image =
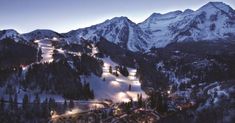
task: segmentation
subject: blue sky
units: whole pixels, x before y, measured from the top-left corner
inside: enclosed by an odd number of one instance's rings
[[[154,12],[161,13],[165,13],[170,11],[179,10],[184,10],[188,8],[195,10],[205,4],[209,2],[209,0],[0,0],[0,30],[5,29],[15,29],[21,33],[29,32],[36,29],[51,29],[60,32],[66,32],[71,30],[89,26],[105,21],[106,19],[110,19],[116,16],[126,16],[133,21],[137,23],[143,21]],[[235,8],[235,0],[220,0],[229,5],[233,8]]]

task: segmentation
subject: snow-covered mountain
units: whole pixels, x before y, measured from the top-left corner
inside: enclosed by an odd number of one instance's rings
[[[138,24],[134,23],[126,17],[116,17],[110,20],[107,20],[102,23],[95,25],[90,27],[73,30],[67,33],[60,34],[51,30],[36,30],[29,33],[24,34],[20,35],[14,30],[2,31],[0,33],[0,39],[11,36],[15,38],[19,37],[29,41],[36,39],[49,38],[57,37],[58,38],[63,38],[69,43],[73,42],[79,43],[83,40],[80,39],[86,39],[97,42],[102,37],[106,38],[109,41],[119,45],[132,51],[147,51],[152,48],[164,47],[169,44],[173,42],[192,41],[226,41],[235,40],[235,11],[229,6],[222,2],[210,2],[195,11],[188,9],[184,11],[175,11],[164,14],[154,13],[148,18],[144,21]]]
[[[147,50],[153,47],[164,47],[169,44],[173,42],[192,41],[211,41],[226,40],[235,39],[235,11],[229,6],[224,3],[220,2],[210,2],[195,11],[188,9],[184,11],[177,11],[171,12],[164,14],[154,13],[148,18],[143,22],[136,24],[131,21],[126,17],[117,17],[106,21],[100,24],[96,25],[86,28],[75,30],[65,34],[68,41],[79,41],[81,37],[88,39],[97,41],[101,36],[105,37],[111,42],[118,44],[125,48],[126,46],[129,50],[134,51]]]
[[[146,33],[143,32],[139,26],[130,20],[126,17],[116,17],[110,20],[107,20],[104,22],[100,24],[95,25],[90,27],[71,31],[69,33],[65,34],[68,40],[71,41],[80,41],[81,37],[87,39],[97,41],[99,40],[101,36],[106,38],[108,40],[116,44],[118,44],[124,48],[127,48],[133,51],[145,50],[148,49],[148,45],[147,45],[150,38],[149,37]]]
[[[5,38],[9,38],[13,39],[17,42],[21,39],[22,39],[21,35],[16,31],[12,29],[7,29],[9,30],[0,30],[0,40],[4,39]]]
[[[50,30],[42,29],[37,29],[39,30],[35,30],[31,32],[23,34],[22,36],[28,41],[31,41],[37,39],[49,38],[52,39],[54,37],[58,38],[62,37],[62,35],[54,31]]]
[[[143,22],[138,24],[144,32],[148,34],[151,38],[152,46],[155,47],[163,47],[172,42],[191,41],[213,40],[211,41],[220,40],[235,39],[235,11],[229,6],[221,2],[210,2],[203,6],[196,11],[190,10],[188,9],[183,12],[181,11],[176,11],[164,14],[154,13],[147,19]]]

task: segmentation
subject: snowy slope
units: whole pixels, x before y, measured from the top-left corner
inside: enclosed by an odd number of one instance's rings
[[[67,37],[67,41],[72,42],[80,41],[81,37],[90,40],[97,41],[99,40],[101,36],[106,38],[107,39],[111,42],[118,44],[124,48],[128,48],[130,50],[135,51],[148,49],[147,41],[149,41],[149,37],[134,23],[131,21],[126,17],[116,17],[110,20],[107,20],[104,22],[100,24],[95,25],[87,28],[80,29],[68,32],[68,33],[64,35]]]
[[[139,82],[138,78],[135,77],[136,70],[134,69],[128,68],[128,70],[130,73],[131,74],[127,77],[122,76],[120,72],[118,77],[108,72],[109,66],[113,66],[111,67],[113,68],[118,65],[109,58],[106,58],[102,59],[104,62],[103,72],[102,78],[97,77],[98,76],[93,75],[89,76],[84,76],[82,77],[83,81],[89,82],[92,89],[94,90],[95,98],[99,100],[106,99],[110,99],[115,102],[129,102],[131,97],[134,101],[137,101],[137,94],[142,94],[143,98],[145,98],[147,97],[145,93],[141,88],[141,84]],[[128,90],[129,86],[130,85],[131,85],[131,89],[130,91]],[[101,79],[105,77],[105,81],[104,81]]]
[[[110,73],[109,71],[109,67],[111,66],[113,71],[115,71],[115,66],[118,66],[118,64],[114,62],[108,57],[100,59],[104,62],[103,71],[102,77],[100,78],[92,74],[91,76],[81,76],[83,83],[84,81],[89,82],[91,88],[94,90],[95,98],[96,99],[100,100],[109,99],[115,102],[129,102],[131,97],[134,101],[137,101],[137,96],[138,94],[142,94],[143,98],[146,98],[147,96],[143,90],[141,89],[141,85],[138,78],[135,76],[137,71],[136,69],[131,68],[127,68],[129,72],[129,76],[128,77],[124,77],[123,75],[118,72],[119,76],[116,76]],[[92,54],[99,52],[97,48],[93,46],[92,50]],[[129,86],[131,86],[131,88],[129,91]]]

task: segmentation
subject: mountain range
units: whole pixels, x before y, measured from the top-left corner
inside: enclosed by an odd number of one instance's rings
[[[81,39],[85,39],[97,42],[99,41],[100,37],[104,37],[109,41],[129,50],[136,52],[137,51],[148,51],[152,48],[157,48],[164,47],[174,42],[195,41],[235,41],[235,10],[228,5],[222,2],[210,2],[195,11],[188,9],[184,11],[175,11],[164,14],[154,13],[144,21],[140,23],[135,23],[126,17],[116,17],[112,19],[107,20],[102,23],[85,28],[70,31],[66,33],[61,33],[61,34],[51,30],[37,30],[24,34],[20,34],[16,31],[11,29],[9,30],[0,30],[0,39],[8,37],[12,38],[16,41],[22,40],[31,41],[36,39],[47,38],[54,38],[52,37],[62,38],[69,43],[80,43]]]

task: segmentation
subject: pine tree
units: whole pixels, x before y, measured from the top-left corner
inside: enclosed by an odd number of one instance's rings
[[[150,95],[149,99],[150,101],[150,105],[151,109],[157,108],[156,107],[156,102],[157,104],[156,97],[156,93],[154,92],[153,91]]]
[[[74,107],[74,104],[73,100],[70,100],[69,104],[69,108],[71,111]]]
[[[143,103],[142,96],[142,94],[137,94],[137,100],[138,98],[137,102],[138,100],[138,106],[139,108],[142,107]]]
[[[65,98],[63,106],[63,110],[66,111],[67,109],[67,100]]]
[[[42,110],[41,115],[43,118],[48,118],[50,115],[48,101],[47,97],[43,102],[41,108],[42,106]]]
[[[12,110],[14,109],[14,105],[12,96],[9,96],[9,101],[8,99],[9,103],[9,109]]]
[[[15,94],[13,102],[14,104],[14,109],[17,110],[18,108],[18,98],[17,94]]]
[[[119,66],[115,66],[115,70],[116,76],[118,76],[118,72]]]
[[[89,98],[94,99],[94,92],[95,91],[91,90],[91,97]]]
[[[130,83],[128,89],[130,92],[132,87]]]
[[[56,103],[54,99],[53,98],[49,98],[49,100],[48,105],[50,110],[55,110],[56,108]]]
[[[36,94],[33,104],[33,111],[34,111],[36,116],[38,116],[41,110],[40,103],[40,98],[38,94]]]
[[[112,73],[112,66],[109,66],[109,73],[113,74]]]
[[[2,97],[0,101],[0,113],[3,113],[5,108],[4,98]]]
[[[29,107],[29,98],[27,94],[25,94],[23,98],[23,102],[22,106],[23,110],[27,110]]]
[[[130,75],[129,74],[128,70],[125,66],[121,66],[123,67],[120,67],[120,73],[124,76],[126,77]]]

